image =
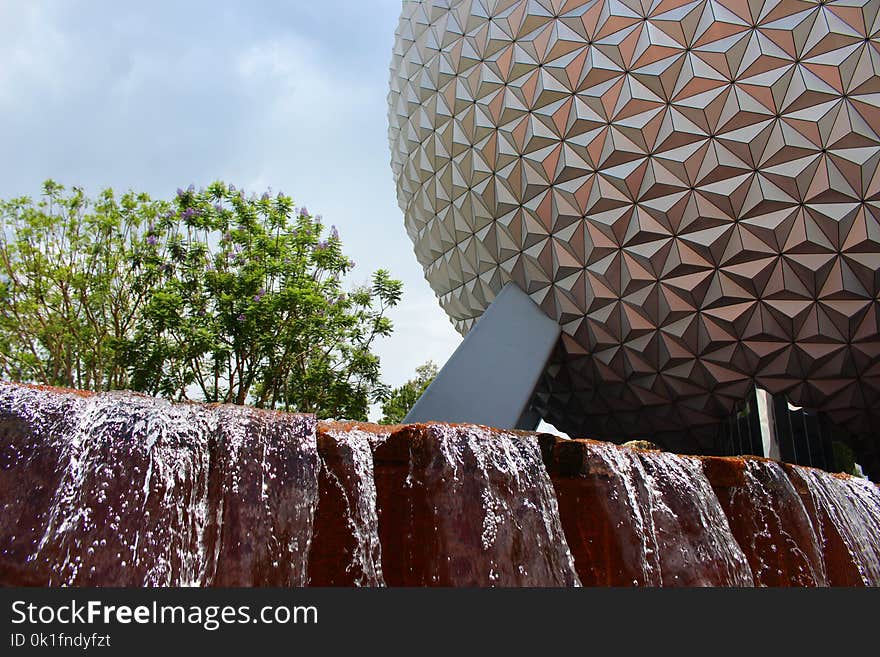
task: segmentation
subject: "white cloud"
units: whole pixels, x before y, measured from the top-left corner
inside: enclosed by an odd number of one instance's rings
[[[38,90],[60,95],[69,82],[58,75],[59,65],[69,57],[69,43],[63,34],[54,26],[46,6],[34,3],[5,0],[0,3],[0,112],[9,107],[26,103],[29,95]]]
[[[385,116],[389,61],[400,5],[398,0],[338,2],[330,14],[321,3],[268,1],[253,6],[227,1],[129,3],[63,0],[0,0],[0,142],[9,156],[0,159],[0,197],[38,193],[42,181],[49,177],[94,193],[107,186],[137,189],[168,198],[177,187],[223,179],[256,192],[270,187],[289,194],[339,228],[347,253],[358,262],[353,283],[361,283],[380,266],[404,281],[404,305],[394,311],[395,334],[378,345],[385,381],[396,386],[413,376],[415,367],[431,358],[441,365],[460,341],[425,281],[405,233],[390,169]]]
[[[250,97],[267,99],[252,108],[252,123],[247,131],[250,148],[243,146],[240,152],[251,165],[245,168],[254,175],[245,182],[249,189],[281,188],[340,228],[345,247],[358,263],[354,282],[365,282],[369,273],[382,266],[404,280],[404,301],[391,315],[396,328],[392,337],[381,341],[376,348],[382,360],[385,381],[397,386],[413,376],[416,367],[431,359],[442,365],[461,341],[423,277],[403,228],[402,215],[396,204],[385,135],[385,69],[366,78],[343,66],[328,66],[318,43],[290,34],[283,39],[255,44],[236,56],[235,72]]]

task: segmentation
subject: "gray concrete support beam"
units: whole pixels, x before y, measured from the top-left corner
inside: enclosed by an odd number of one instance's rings
[[[539,417],[528,408],[534,390],[561,333],[560,325],[549,317],[514,283],[508,283],[486,310],[406,417],[405,423],[436,421],[481,424],[503,429],[535,429]]]

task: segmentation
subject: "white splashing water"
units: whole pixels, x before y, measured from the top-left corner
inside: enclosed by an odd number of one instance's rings
[[[385,586],[381,563],[381,548],[378,532],[377,506],[373,459],[370,443],[377,438],[373,433],[351,428],[344,431],[327,429],[325,434],[329,440],[336,442],[336,454],[341,453],[344,462],[337,466],[321,455],[322,472],[341,500],[344,511],[344,522],[355,542],[345,569],[355,586]],[[329,493],[322,491],[322,496]]]
[[[531,437],[469,425],[438,425],[428,426],[416,434],[412,454],[430,455],[426,461],[410,460],[409,485],[428,495],[427,506],[432,512],[436,539],[441,545],[439,553],[446,556],[446,563],[435,564],[434,581],[449,585],[482,586],[576,586],[580,584],[561,524],[554,490],[542,462],[538,445]]]
[[[21,413],[35,429],[46,428],[47,419],[55,416],[59,402],[65,402],[64,417],[48,432],[49,444],[57,450],[58,467],[61,475],[48,508],[45,526],[31,558],[50,563],[49,585],[85,584],[93,581],[118,585],[195,585],[205,583],[204,533],[207,513],[208,436],[213,428],[210,416],[193,406],[174,406],[158,399],[122,393],[112,393],[83,397],[29,389],[4,387],[4,410]]]
[[[54,470],[57,476],[43,513],[33,532],[28,560],[45,568],[48,585],[177,586],[205,586],[213,584],[218,568],[224,572],[239,557],[234,544],[238,539],[224,524],[224,508],[239,506],[240,458],[249,458],[262,472],[260,486],[271,496],[275,472],[268,437],[259,433],[266,423],[256,422],[252,410],[173,403],[145,396],[119,392],[83,396],[5,384],[0,387],[0,412],[6,419],[17,418],[30,430],[27,438],[16,437],[11,443],[22,445],[18,463],[41,461],[43,470]],[[316,454],[312,438],[312,486],[308,476],[300,476],[293,512],[296,526],[282,535],[261,537],[288,561],[292,555],[303,555],[298,570],[304,583],[312,516],[317,498]],[[257,574],[252,564],[234,563],[232,581],[243,584]],[[269,517],[253,531],[270,534],[285,521]],[[263,455],[239,454],[243,444],[256,442]],[[292,436],[271,437],[287,447]],[[308,444],[304,444],[304,468],[308,470]],[[291,570],[291,565],[275,563],[276,568]],[[23,498],[17,501],[19,511],[28,502]],[[265,515],[276,515],[274,508],[267,508]],[[223,480],[212,487],[212,477]],[[222,556],[231,547],[231,557]]]
[[[765,459],[743,458],[743,484],[730,489],[728,514],[737,514],[730,519],[735,526],[734,533],[748,555],[756,583],[762,585],[827,586],[827,577],[821,547],[808,513],[799,495],[779,463]],[[737,522],[742,529],[736,531]]]
[[[867,586],[880,586],[880,490],[869,481],[859,478],[835,475],[817,469],[789,467],[787,472],[793,479],[796,489],[807,492],[806,506],[811,507],[816,521],[814,525],[827,555],[833,543],[840,542],[852,561],[862,583]]]
[[[634,450],[591,441],[572,441],[570,447],[581,450],[582,470],[577,476],[588,479],[597,491],[596,509],[584,509],[583,513],[604,513],[613,545],[612,552],[623,560],[620,564],[581,564],[582,569],[591,570],[598,582],[613,582],[628,576],[632,584],[644,586],[752,586],[753,577],[745,556],[732,534],[727,519],[697,459],[667,453]],[[607,568],[622,568],[620,573],[608,573]]]
[[[219,490],[215,540],[220,543],[213,583],[220,586],[238,586],[256,583],[266,586],[305,586],[308,581],[308,561],[318,497],[318,464],[314,417],[228,405],[213,407],[218,420],[215,454],[216,486]]]
[[[641,463],[644,486],[649,492],[645,516],[651,516],[660,558],[660,585],[685,585],[689,586],[712,585],[753,586],[752,574],[744,554],[732,534],[722,509],[697,460],[660,452],[642,452],[635,455]]]

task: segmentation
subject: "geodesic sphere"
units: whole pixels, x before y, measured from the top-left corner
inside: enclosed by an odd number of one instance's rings
[[[392,165],[406,227],[430,284],[459,331],[466,333],[507,281],[513,280],[563,328],[563,341],[537,395],[542,413],[562,430],[614,439],[717,422],[756,384],[856,426],[880,404],[878,309],[880,254],[880,52],[878,2],[863,0],[808,2],[795,0],[429,0],[404,3],[391,65],[389,116]]]

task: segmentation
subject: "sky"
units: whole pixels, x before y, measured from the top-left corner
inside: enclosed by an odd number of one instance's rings
[[[171,198],[177,188],[223,180],[250,191],[282,191],[338,229],[346,252],[356,263],[351,285],[365,283],[374,269],[385,268],[404,282],[404,300],[391,314],[396,331],[377,346],[385,382],[395,386],[413,377],[415,368],[430,359],[442,365],[461,341],[425,280],[403,226],[403,215],[397,204],[387,139],[386,100],[392,47],[401,0],[337,0],[331,4],[314,0],[175,2],[160,0],[139,3],[65,0],[0,0],[0,197],[39,196],[42,181],[51,178],[67,187],[80,186],[93,195],[105,188],[144,191],[157,198]]]

